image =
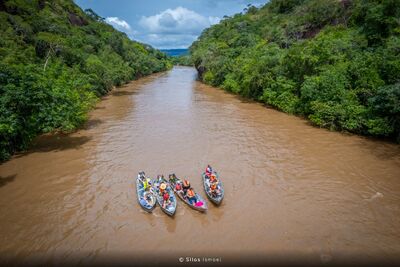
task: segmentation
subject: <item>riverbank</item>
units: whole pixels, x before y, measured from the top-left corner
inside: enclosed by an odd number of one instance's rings
[[[387,136],[379,136],[365,135],[344,130],[338,130],[326,127],[321,126],[314,123],[308,118],[303,114],[294,113],[286,112],[271,104],[259,99],[254,99],[241,95],[236,92],[233,92],[222,87],[213,86],[202,80],[201,76],[204,70],[198,70],[195,66],[187,65],[183,65],[183,67],[192,67],[196,69],[198,76],[198,80],[204,84],[218,89],[237,97],[243,101],[247,101],[263,105],[266,108],[275,110],[286,114],[289,116],[294,116],[307,122],[308,125],[322,130],[334,132],[345,135],[353,135],[366,138],[372,141],[385,142],[393,144],[399,144],[399,141]],[[175,66],[180,66],[179,64]]]
[[[169,69],[172,65],[166,55],[150,46],[130,40],[126,34],[116,30],[90,9],[83,11],[72,0],[45,2],[30,1],[17,4],[12,0],[0,3],[0,33],[2,37],[0,63],[0,162],[9,158],[13,153],[27,149],[33,139],[40,134],[54,132],[71,132],[80,126],[86,119],[87,113],[99,97],[108,93],[113,86],[118,86],[142,76]]]
[[[200,37],[190,47],[191,56],[203,82],[267,104],[286,113],[303,116],[315,125],[332,130],[349,132],[361,135],[389,139],[400,142],[400,120],[398,106],[400,99],[400,85],[399,81],[400,67],[398,25],[391,22],[400,13],[400,5],[396,3],[374,3],[327,0],[296,1],[289,4],[285,1],[269,1],[262,7],[249,6],[244,12],[227,17],[203,31]],[[374,28],[379,24],[381,28]]]
[[[0,202],[0,252],[7,252],[8,258],[26,262],[34,259],[38,263],[84,262],[90,264],[118,258],[128,261],[142,259],[147,263],[153,263],[154,255],[170,255],[167,259],[183,257],[222,257],[222,262],[232,262],[236,259],[230,255],[256,256],[265,255],[284,255],[283,264],[288,255],[303,256],[312,263],[337,262],[361,258],[374,262],[387,255],[386,260],[400,254],[400,186],[397,179],[400,168],[400,149],[397,145],[310,127],[306,121],[243,99],[199,82],[194,68],[174,67],[171,71],[150,75],[116,89],[99,101],[89,115],[89,119],[85,127],[67,136],[42,136],[27,153],[19,155],[0,165]],[[207,164],[211,164],[219,173],[225,189],[225,199],[219,208],[211,204],[206,214],[201,214],[179,201],[175,217],[171,218],[158,209],[151,214],[146,213],[136,201],[135,180],[138,171],[143,170],[150,176],[175,172],[178,176],[189,178],[194,188],[204,197],[201,174]]]
[[[33,142],[35,142],[35,139],[41,139],[41,136],[66,136],[74,132],[79,130],[84,127],[88,120],[88,114],[95,106],[98,101],[102,101],[102,99],[120,88],[125,85],[121,85],[119,86],[113,86],[102,95],[100,96],[96,96],[88,93],[88,97],[84,99],[84,103],[79,103],[85,106],[81,109],[75,111],[79,113],[79,117],[75,119],[74,123],[63,125],[67,128],[60,127],[50,130],[52,128],[41,131],[35,134],[31,134],[27,140],[19,140],[20,144],[15,144],[14,147],[19,147],[19,150],[8,148],[12,151],[6,151],[5,147],[12,147],[8,142],[12,142],[10,140],[6,140],[2,141],[0,148],[1,152],[0,160],[0,164],[6,161],[11,159],[14,154],[17,156],[24,153],[29,150]],[[124,82],[126,84],[133,82],[138,79],[133,80]],[[172,65],[168,68],[171,69]],[[68,121],[63,123],[69,123]],[[141,77],[148,76],[146,75]]]

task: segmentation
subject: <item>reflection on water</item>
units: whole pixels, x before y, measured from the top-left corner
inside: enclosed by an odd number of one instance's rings
[[[42,262],[75,259],[87,262],[115,253],[161,252],[168,253],[205,253],[213,250],[220,253],[247,252],[286,255],[296,253],[311,254],[323,262],[345,255],[357,254],[367,258],[395,255],[400,252],[400,148],[396,145],[351,135],[346,135],[312,127],[306,121],[239,98],[196,81],[195,69],[178,66],[171,71],[144,78],[117,89],[103,99],[92,113],[84,129],[69,135],[48,135],[38,138],[30,151],[19,155],[0,166],[0,252],[26,260],[34,254]],[[151,215],[143,211],[136,200],[135,178],[138,171],[143,170],[153,177],[174,172],[180,177],[188,177],[197,191],[204,196],[200,174],[208,163],[218,170],[225,187],[225,198],[220,208],[210,204],[206,214],[196,212],[179,200],[176,215],[171,219],[157,207]]]

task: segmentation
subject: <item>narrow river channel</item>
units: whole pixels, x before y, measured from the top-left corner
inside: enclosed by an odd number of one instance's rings
[[[0,256],[5,261],[15,258],[22,262],[34,260],[39,263],[72,261],[82,263],[89,263],[111,258],[142,256],[148,261],[162,261],[157,252],[178,262],[179,257],[216,256],[228,263],[241,255],[270,255],[274,257],[304,257],[316,262],[326,262],[357,257],[367,260],[383,258],[389,261],[400,254],[400,149],[398,145],[311,127],[307,121],[238,97],[196,81],[196,70],[188,67],[176,67],[171,71],[146,77],[116,89],[98,103],[84,128],[70,135],[58,136],[43,136],[37,139],[31,149],[0,165]],[[179,200],[175,218],[168,217],[158,207],[150,214],[143,211],[136,201],[135,180],[138,171],[143,170],[152,177],[173,172],[179,177],[188,177],[197,191],[205,197],[202,186],[201,173],[209,163],[219,172],[226,192],[222,205],[217,207],[208,202],[209,211],[205,215],[191,209]]]

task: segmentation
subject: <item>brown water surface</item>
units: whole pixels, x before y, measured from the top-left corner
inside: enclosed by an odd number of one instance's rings
[[[143,78],[115,90],[97,105],[84,129],[67,136],[41,136],[30,150],[0,165],[0,254],[24,260],[35,259],[39,262],[74,260],[85,263],[107,256],[168,253],[174,257],[197,255],[207,256],[216,255],[226,261],[235,255],[309,255],[311,259],[324,262],[356,255],[362,258],[391,257],[400,253],[400,150],[398,145],[329,131],[310,126],[307,121],[265,107],[260,104],[241,100],[237,97],[197,82],[194,68],[176,67],[171,71]],[[197,191],[204,195],[200,176],[209,162],[220,174],[225,187],[225,199],[219,208],[209,203],[209,211],[205,214],[192,210],[179,200],[175,218],[168,217],[157,207],[151,215],[143,211],[136,201],[135,180],[138,171],[143,170],[153,177],[174,172],[179,176],[189,178]]]

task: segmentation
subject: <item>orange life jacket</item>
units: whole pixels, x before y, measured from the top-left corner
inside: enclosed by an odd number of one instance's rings
[[[195,195],[192,189],[189,189],[187,193],[188,197],[194,197]]]

